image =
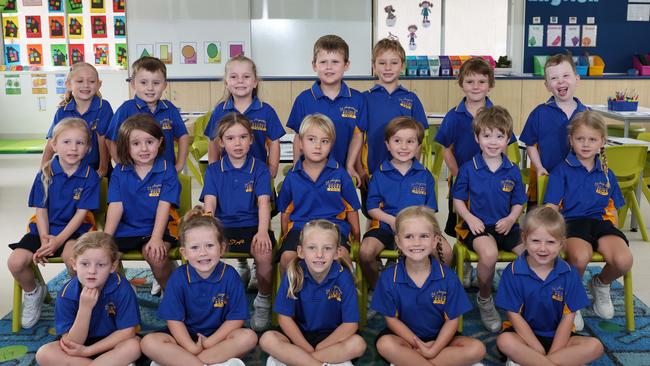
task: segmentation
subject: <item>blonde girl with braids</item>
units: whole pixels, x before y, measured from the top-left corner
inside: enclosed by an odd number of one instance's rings
[[[178,366],[209,365],[245,365],[238,358],[253,349],[257,343],[257,337],[252,330],[242,328],[249,315],[244,287],[235,269],[220,260],[226,249],[226,243],[221,223],[211,213],[203,211],[203,207],[197,205],[184,216],[179,229],[180,252],[188,263],[177,268],[168,280],[166,289],[158,310],[158,317],[167,322],[167,328],[144,337],[141,343],[143,353],[153,360],[152,365]]]
[[[443,237],[435,216],[435,211],[425,206],[412,206],[404,209],[397,215],[395,223],[395,241],[402,255],[395,266],[386,268],[381,274],[370,307],[385,317],[387,327],[379,333],[376,339],[376,348],[380,355],[392,365],[420,365],[424,364],[447,365],[467,365],[478,364],[486,352],[484,345],[477,339],[461,336],[457,333],[460,316],[473,308],[458,278],[452,270],[444,264],[443,247]]]
[[[86,159],[89,165],[101,176],[108,176],[111,168],[109,152],[104,138],[113,115],[113,110],[108,101],[103,99],[99,90],[102,84],[97,69],[91,64],[84,62],[79,62],[71,66],[65,82],[66,92],[56,112],[51,126],[46,137],[49,141],[45,147],[42,160],[43,165],[50,160],[54,154],[52,143],[53,131],[57,124],[65,118],[73,117],[82,119],[86,122],[91,134],[91,147]]]
[[[607,128],[605,122],[597,113],[586,111],[576,115],[569,125],[568,133],[571,150],[563,162],[558,165],[551,173],[544,201],[559,209],[567,223],[567,242],[566,247],[567,261],[577,267],[581,277],[595,250],[601,253],[606,263],[601,272],[590,279],[588,286],[594,300],[593,309],[598,316],[604,319],[611,319],[614,315],[614,309],[610,295],[610,284],[631,269],[633,260],[626,236],[616,227],[617,219],[616,210],[625,203],[614,173],[608,169],[604,146],[607,138]],[[583,324],[579,311],[576,315],[576,328],[580,330]]]
[[[303,227],[297,248],[298,257],[289,263],[285,276],[282,280],[275,303],[274,310],[277,314],[281,331],[267,331],[260,339],[260,347],[270,355],[266,365],[311,365],[318,366],[327,364],[352,365],[350,360],[361,356],[365,350],[366,344],[362,337],[357,334],[359,317],[357,294],[350,267],[338,260],[338,248],[340,244],[340,233],[336,224],[326,220],[318,219],[309,222]]]

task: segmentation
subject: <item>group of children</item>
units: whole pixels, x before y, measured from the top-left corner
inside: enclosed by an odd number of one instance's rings
[[[296,132],[293,145],[294,164],[285,177],[276,200],[273,185],[279,166],[279,139],[285,132],[273,108],[257,98],[258,80],[254,61],[240,55],[226,62],[224,97],[214,110],[204,133],[210,138],[209,162],[200,199],[205,204],[189,211],[178,226],[179,177],[187,155],[189,137],[176,106],[161,98],[166,85],[165,64],[149,56],[134,62],[131,83],[136,95],[113,114],[110,105],[100,97],[98,72],[87,63],[73,65],[66,82],[68,91],[55,117],[41,167],[28,201],[36,210],[27,234],[13,248],[7,266],[25,291],[22,326],[29,329],[38,321],[46,287],[34,278],[30,263],[46,263],[49,256],[62,256],[72,278],[57,294],[55,322],[59,339],[42,347],[37,354],[39,364],[130,364],[144,354],[156,365],[241,365],[237,358],[256,347],[258,330],[260,347],[270,355],[266,365],[349,364],[364,353],[367,345],[357,333],[359,318],[357,293],[351,272],[350,243],[361,241],[359,262],[372,294],[370,307],[385,318],[387,326],[376,338],[376,349],[385,360],[396,365],[469,365],[479,363],[487,351],[480,341],[457,334],[459,317],[472,308],[461,282],[447,266],[453,253],[437,222],[436,181],[418,159],[428,123],[419,97],[398,84],[406,53],[396,40],[380,40],[373,50],[372,68],[378,83],[364,94],[348,87],[342,79],[349,65],[347,44],[339,36],[327,35],[315,42],[312,64],[319,80],[296,98],[287,125]],[[512,118],[506,109],[492,105],[487,95],[495,80],[491,67],[479,57],[463,63],[458,81],[466,97],[446,114],[437,136],[450,172],[449,217],[446,230],[479,255],[477,303],[484,326],[493,333],[503,329],[496,342],[514,364],[584,364],[601,356],[604,347],[598,340],[573,333],[581,328],[580,309],[590,305],[580,278],[595,249],[605,257],[606,267],[589,282],[596,314],[606,319],[614,316],[608,285],[630,269],[633,261],[624,235],[614,226],[615,209],[623,204],[614,174],[608,169],[604,153],[606,130],[603,120],[589,111],[573,96],[578,79],[571,56],[557,55],[547,60],[545,85],[554,96],[532,112],[521,134],[536,173],[550,176],[544,207],[529,210],[520,229],[518,222],[527,198],[519,169],[504,153],[514,139]],[[157,315],[168,327],[141,337],[135,333],[140,320],[135,293],[118,268],[120,252],[140,251],[164,293]],[[253,254],[258,291],[248,329],[242,327],[249,316],[244,286],[237,271],[220,260],[226,250]],[[95,233],[92,211],[98,209],[101,176],[110,176],[105,231]],[[496,297],[491,295],[498,250],[512,251],[520,256],[504,270]],[[272,272],[277,261],[283,275],[273,308],[281,328],[270,331]],[[274,254],[275,238],[269,227],[273,205],[281,214],[281,244]],[[377,257],[383,249],[398,249],[401,258],[381,272]],[[176,246],[187,263],[175,269],[167,253]],[[358,210],[362,205],[370,223],[362,240]],[[508,321],[502,324],[496,305],[506,312]],[[558,257],[566,251],[567,262]]]

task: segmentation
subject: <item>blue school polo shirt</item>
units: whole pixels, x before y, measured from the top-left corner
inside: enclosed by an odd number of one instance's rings
[[[303,119],[308,115],[316,113],[320,113],[329,117],[333,122],[336,132],[336,139],[331,151],[331,156],[345,168],[349,146],[354,133],[359,133],[359,130],[364,131],[362,127],[367,125],[367,114],[366,110],[365,99],[361,93],[354,89],[349,88],[344,81],[342,82],[340,91],[337,97],[333,100],[324,95],[320,87],[320,81],[316,81],[311,88],[302,92],[296,99],[294,103],[286,126],[298,133]]]
[[[346,238],[350,232],[350,226],[346,219],[346,212],[360,209],[360,205],[355,186],[346,170],[340,167],[331,155],[315,183],[303,169],[303,157],[298,161],[286,176],[278,197],[278,211],[289,214],[290,224],[289,229],[301,230],[305,224],[314,219],[326,219],[338,225],[342,235]]]
[[[594,168],[590,172],[582,165],[573,152],[570,152],[564,161],[551,172],[543,203],[561,205],[561,212],[566,219],[583,218],[591,218],[611,221],[615,224],[617,219],[614,210],[619,208],[625,204],[622,194],[617,182],[614,172],[610,169],[608,173],[610,187],[607,189],[607,179],[601,165],[600,159],[596,155]]]
[[[302,269],[304,278],[302,289],[295,295],[297,299],[290,298],[288,294],[288,276],[284,276],[280,285],[273,309],[276,313],[293,318],[302,332],[332,332],[343,323],[355,323],[359,322],[358,302],[357,293],[352,275],[348,269],[340,265],[338,261],[334,261],[327,275],[321,283],[317,283],[310,273],[304,261],[300,260],[299,264]]]
[[[471,213],[477,217],[486,225],[494,225],[501,219],[509,215],[513,206],[518,204],[523,205],[527,200],[524,186],[521,179],[521,174],[518,167],[510,162],[504,154],[502,154],[502,164],[494,173],[490,171],[481,154],[477,154],[460,168],[458,176],[454,184],[453,193],[453,198],[468,202],[468,207]]]
[[[108,190],[108,202],[121,202],[123,206],[123,212],[114,237],[151,236],[154,225],[158,203],[162,200],[170,203],[174,208],[179,206],[181,188],[175,168],[162,157],[157,157],[149,173],[142,179],[138,176],[133,165],[117,164],[112,174]]]
[[[147,113],[153,116],[162,128],[165,142],[165,146],[164,157],[173,164],[175,164],[174,139],[177,139],[188,133],[179,111],[169,100],[159,100],[155,111],[151,112],[146,102],[136,96],[134,98],[126,101],[117,109],[106,134],[107,139],[113,141],[117,141],[118,132],[120,127],[126,119],[132,115],[140,113]]]
[[[161,301],[157,314],[159,318],[166,321],[171,320],[183,322],[190,334],[200,333],[208,337],[214,333],[226,320],[245,320],[249,318],[248,307],[243,285],[236,271],[229,265],[220,261],[207,279],[202,278],[191,265],[187,264],[181,266],[174,271],[168,280],[164,295]]]
[[[374,173],[383,161],[392,158],[385,145],[384,131],[389,122],[396,117],[403,116],[409,116],[421,123],[425,131],[428,129],[428,123],[423,106],[417,95],[400,85],[391,94],[382,86],[377,84],[369,90],[363,93],[366,99],[368,116],[366,120],[368,125],[361,128],[366,131],[368,152],[367,161],[367,165],[370,173]]]
[[[29,207],[42,208],[47,208],[50,235],[58,235],[68,224],[78,209],[95,210],[99,208],[100,192],[100,179],[96,172],[86,163],[82,162],[74,173],[69,177],[63,170],[59,161],[59,156],[54,156],[51,165],[53,175],[49,185],[47,199],[45,199],[45,193],[41,179],[42,172],[38,173],[34,181],[29,197]],[[85,221],[75,232],[81,234],[90,230],[93,224]],[[38,235],[38,230],[35,222],[31,222],[28,227],[31,234]]]
[[[206,171],[204,185],[200,198],[203,203],[205,195],[211,195],[217,197],[217,206],[215,216],[222,222],[225,227],[248,227],[257,226],[259,221],[258,214],[259,210],[257,201],[258,197],[266,195],[271,197],[270,176],[268,168],[263,162],[249,155],[241,168],[235,168],[226,154],[220,160],[209,165]]]
[[[570,119],[556,103],[553,96],[546,103],[538,105],[530,114],[521,133],[520,140],[528,146],[538,145],[538,149],[542,165],[549,173],[565,158],[570,149],[568,141],[568,125],[572,118],[578,113],[588,109],[579,99],[574,97],[577,105]]]
[[[387,268],[381,272],[371,303],[371,308],[385,316],[397,318],[402,322],[421,339],[435,338],[447,319],[454,319],[471,310],[472,306],[458,278],[450,268],[431,258],[431,272],[423,285],[419,287],[415,284],[408,274],[405,267],[405,261],[403,257],[398,260],[397,264]]]
[[[554,337],[557,328],[564,314],[585,308],[590,303],[576,268],[570,265],[560,257],[556,259],[554,267],[544,281],[529,267],[526,258],[529,254],[525,252],[503,270],[495,300],[496,306],[506,311],[520,314],[526,321],[536,335],[546,337]]]
[[[106,337],[116,331],[138,326],[141,322],[139,309],[136,295],[128,281],[118,273],[110,274],[102,289],[96,304],[92,310],[87,337]],[[83,288],[77,277],[73,277],[62,289],[57,295],[55,307],[55,327],[57,335],[62,335],[69,332],[75,321],[79,307],[80,294]]]
[[[435,193],[435,182],[431,173],[420,163],[413,158],[412,166],[404,176],[394,167],[390,161],[386,160],[382,163],[378,170],[373,174],[369,184],[367,203],[367,210],[380,208],[388,214],[395,216],[404,208],[411,206],[416,206],[425,205],[437,211],[437,205]],[[380,228],[393,232],[388,224],[380,222]]]
[[[250,150],[254,157],[264,162],[267,162],[267,141],[274,141],[282,137],[285,133],[284,129],[274,109],[268,104],[261,101],[256,97],[253,97],[252,104],[242,113],[250,120],[253,131],[253,143]],[[235,108],[233,99],[231,98],[226,102],[222,102],[217,105],[213,111],[204,131],[204,135],[211,139],[215,139],[218,126],[221,119],[229,113],[241,113]]]
[[[96,169],[99,167],[99,150],[98,135],[102,136],[106,135],[107,130],[113,116],[113,111],[108,101],[102,99],[96,96],[94,96],[88,109],[84,114],[80,114],[76,109],[76,101],[72,97],[69,102],[64,105],[59,107],[56,112],[51,126],[47,133],[46,139],[52,139],[54,128],[62,119],[71,117],[80,118],[86,121],[91,132],[91,149],[85,158],[89,165]]]

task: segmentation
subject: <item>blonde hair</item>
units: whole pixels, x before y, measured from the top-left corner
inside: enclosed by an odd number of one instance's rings
[[[232,63],[235,62],[249,63],[256,81],[258,82],[258,85],[253,89],[252,96],[257,98],[259,90],[259,84],[260,80],[257,73],[257,69],[255,64],[252,59],[249,58],[242,54],[233,57],[228,60],[225,65],[225,70],[223,79],[224,83],[224,90],[221,98],[219,101],[219,103],[228,101],[230,99],[231,95],[227,87],[226,81],[228,76],[229,68]]]
[[[216,232],[216,238],[222,249],[225,249],[226,244],[224,234],[224,229],[220,221],[214,216],[212,212],[204,212],[204,208],[200,205],[196,205],[183,216],[179,228],[179,240],[181,245],[185,247],[187,232],[198,227],[206,227],[214,229]]]
[[[570,65],[572,69],[574,74],[576,74],[576,67],[572,57],[571,53],[560,53],[549,57],[546,61],[544,67],[545,77],[547,76],[546,71],[548,67],[556,66],[564,62],[566,62]]]
[[[54,128],[52,138],[52,143],[54,144],[60,135],[60,134],[69,129],[77,129],[84,132],[88,149],[86,153],[88,153],[92,147],[90,146],[91,142],[91,134],[86,121],[80,118],[72,117],[65,118],[58,122]],[[41,168],[41,182],[45,193],[44,196],[43,203],[45,203],[48,197],[49,186],[51,182],[53,174],[51,166],[54,157],[46,162]]]
[[[403,65],[405,62],[405,57],[406,59],[405,51],[400,42],[394,39],[384,38],[377,42],[372,51],[372,63],[374,64],[376,60],[381,54],[385,52],[392,51],[396,53],[399,57]]]
[[[512,133],[513,127],[513,121],[511,116],[507,109],[497,105],[490,107],[481,107],[473,120],[472,124],[474,135],[478,137],[482,130],[485,129],[497,130],[505,134],[509,137]]]
[[[527,236],[537,228],[542,227],[552,236],[559,241],[563,242],[566,236],[566,225],[563,216],[551,206],[539,206],[527,213],[521,225],[521,234],[522,238],[525,242]]]
[[[70,83],[70,82],[73,77],[75,72],[85,67],[90,68],[95,74],[99,83],[99,75],[97,70],[92,64],[85,62],[81,61],[76,63],[71,66],[66,78],[66,84]],[[66,91],[64,95],[63,100],[59,103],[59,107],[65,106],[67,104],[73,99],[72,90],[66,86]],[[98,87],[96,94],[95,94],[98,98],[102,97]]]
[[[480,57],[473,57],[462,64],[459,71],[459,75],[458,84],[462,87],[465,77],[471,74],[483,75],[488,77],[488,84],[490,88],[494,88],[495,82],[494,71],[490,65],[487,61]]]
[[[395,135],[398,131],[406,129],[413,129],[416,131],[418,142],[418,144],[422,144],[424,136],[424,129],[421,124],[411,117],[409,116],[399,116],[392,119],[385,128],[384,139],[387,143],[391,137]]]
[[[302,290],[304,279],[304,275],[302,267],[299,264],[300,258],[294,258],[288,265],[286,274],[288,281],[288,288],[287,297],[293,299],[297,299],[296,294]],[[304,226],[300,234],[298,245],[302,246],[306,233],[311,230],[318,229],[331,233],[332,238],[336,244],[337,250],[340,245],[340,231],[337,225],[325,219],[317,219],[311,221]],[[347,262],[339,260],[339,263],[346,266],[352,273],[353,270]]]
[[[299,136],[301,139],[305,137],[308,130],[313,127],[316,127],[323,131],[330,140],[333,145],[336,139],[336,131],[333,123],[331,119],[327,116],[323,114],[318,113],[314,113],[306,116],[301,123],[299,130]]]
[[[324,35],[319,38],[315,43],[313,49],[313,58],[312,63],[316,63],[317,59],[318,52],[322,50],[328,52],[339,52],[343,55],[344,63],[349,63],[349,47],[347,43],[340,36],[336,35]]]
[[[76,241],[72,249],[73,258],[75,259],[81,255],[86,251],[90,249],[103,249],[107,251],[113,263],[119,259],[120,254],[117,246],[112,236],[101,231],[93,231],[82,234]]]
[[[607,126],[602,117],[598,114],[589,110],[584,111],[576,114],[569,124],[568,127],[568,136],[571,137],[579,127],[583,126],[599,131],[604,141],[607,139]],[[607,180],[607,188],[610,187],[608,172],[609,172],[607,159],[605,152],[605,147],[603,143],[600,149],[599,156],[600,154],[601,165]]]
[[[433,235],[443,238],[439,225],[436,218],[434,210],[426,206],[410,206],[401,210],[396,217],[395,222],[395,234],[398,236],[402,228],[404,221],[416,218],[421,218],[428,222],[432,227]],[[442,247],[442,240],[439,240],[435,249],[440,263],[444,264],[444,257]]]
[[[244,127],[248,132],[252,140],[253,138],[253,131],[251,123],[248,118],[244,115],[236,112],[232,112],[225,115],[218,123],[217,129],[215,129],[213,139],[217,138],[221,140],[227,130],[236,125],[240,125]]]

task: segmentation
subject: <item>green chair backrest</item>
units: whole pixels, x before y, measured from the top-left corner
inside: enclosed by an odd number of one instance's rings
[[[179,179],[181,186],[180,203],[178,211],[178,215],[182,218],[192,207],[192,200],[191,177],[184,174],[179,174]]]
[[[619,146],[606,146],[605,151],[609,168],[613,171],[618,180],[622,190],[636,187],[643,171],[645,165],[647,153],[647,146],[643,145],[621,145]]]
[[[537,177],[537,201],[538,205],[544,204],[543,203],[543,201],[548,182],[549,178],[549,176],[543,175]]]

